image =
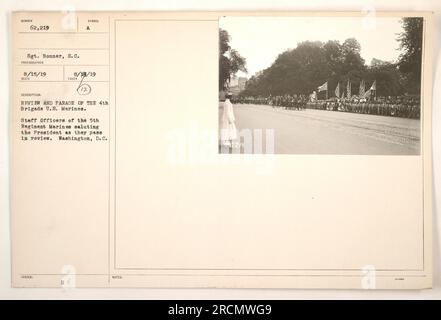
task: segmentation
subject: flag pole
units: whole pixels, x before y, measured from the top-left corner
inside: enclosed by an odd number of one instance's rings
[[[375,86],[374,94],[375,96],[375,102],[377,99],[377,92],[376,85],[377,87],[376,80],[374,80]]]

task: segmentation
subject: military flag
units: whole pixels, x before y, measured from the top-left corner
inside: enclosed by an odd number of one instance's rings
[[[350,99],[352,95],[352,92],[350,80],[348,78],[347,89],[347,98]]]
[[[363,94],[364,95],[359,97],[363,98],[369,98],[373,95],[375,94],[376,88],[376,79],[372,84],[370,88]]]
[[[370,89],[366,91],[364,95],[359,98],[367,98],[365,99],[369,98],[371,98],[369,97],[373,94],[372,93],[371,89]]]
[[[337,98],[340,97],[340,90],[339,83],[338,83],[336,88],[335,91],[335,95]]]
[[[374,80],[373,84],[372,84],[370,89],[369,90],[371,93],[372,94],[374,95],[374,99],[376,99],[376,80]]]
[[[327,82],[324,83],[324,84],[318,87],[318,91],[320,92],[322,91],[326,91],[328,90],[327,86]]]
[[[361,80],[359,90],[359,97],[361,98],[365,96],[365,84],[364,80]]]
[[[318,93],[323,92],[321,91],[325,91],[326,95],[325,99],[327,100],[328,98],[328,84],[326,81],[324,84],[318,87]]]

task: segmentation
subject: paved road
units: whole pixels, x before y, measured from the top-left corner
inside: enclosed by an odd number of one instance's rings
[[[308,109],[300,111],[288,110],[261,105],[235,104],[234,109],[237,129],[274,129],[274,153],[279,154],[341,154],[402,155],[409,154],[414,155],[420,153],[420,120],[340,112]]]

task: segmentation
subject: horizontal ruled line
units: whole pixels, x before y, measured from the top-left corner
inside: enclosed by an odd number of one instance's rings
[[[57,66],[61,67],[64,66],[68,67],[85,66],[105,66],[109,67],[111,65],[105,64],[19,64],[15,66],[24,67],[43,67],[48,66],[53,67]]]
[[[75,31],[59,32],[51,32],[33,31],[20,31],[17,33],[22,34],[108,34],[108,32],[79,32]]]
[[[198,276],[213,276],[228,277],[232,276],[247,277],[298,277],[365,277],[364,274],[303,274],[200,274],[166,273],[168,274],[160,273],[146,273],[142,274],[111,274],[111,276],[189,276],[193,277]],[[20,276],[66,276],[69,274],[56,274],[43,273],[39,274],[20,274]],[[376,277],[426,277],[426,275],[376,275]],[[75,276],[108,276],[108,274],[72,274]]]
[[[79,79],[77,80],[20,80],[17,82],[63,82],[72,83],[76,83],[81,80]],[[85,83],[106,83],[110,81],[90,80],[85,80]]]
[[[118,21],[116,22],[123,21],[127,22],[134,21],[138,22],[161,21],[173,21],[196,22],[218,22],[218,19],[181,19],[163,18],[151,18],[147,19],[116,19],[113,21]]]
[[[155,271],[159,270],[164,271],[210,271],[308,271],[312,272],[329,271],[358,271],[361,269],[349,268],[343,269],[331,268],[327,269],[323,269],[315,268],[317,269],[281,268],[220,268],[151,268],[129,267],[119,267],[115,270],[144,270]],[[376,271],[387,272],[403,272],[408,271],[423,272],[425,269],[376,269]]]
[[[109,50],[109,48],[42,48],[36,47],[38,48],[17,48],[20,50]]]

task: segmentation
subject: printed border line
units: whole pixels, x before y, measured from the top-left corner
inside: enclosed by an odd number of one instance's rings
[[[288,271],[293,271],[297,270],[304,271],[348,271],[361,270],[359,269],[255,269],[245,268],[247,269],[236,268],[232,269],[228,268],[223,269],[213,268],[144,268],[122,267],[116,267],[116,225],[117,221],[116,198],[116,184],[117,180],[116,175],[116,159],[117,155],[116,136],[116,128],[117,124],[116,117],[116,109],[117,105],[116,100],[116,55],[116,44],[117,22],[122,21],[128,22],[137,21],[190,21],[194,22],[207,21],[217,21],[219,26],[219,16],[217,20],[211,19],[200,20],[190,19],[114,19],[114,84],[115,82],[114,91],[114,158],[114,237],[114,241],[113,245],[114,249],[114,270],[195,270],[209,270],[230,271],[251,270]],[[423,142],[424,134],[424,119],[425,111],[422,107],[423,112],[420,112],[421,127],[420,128],[420,149],[422,161],[423,181],[423,197],[422,195],[423,213],[423,269],[376,269],[376,271],[412,271],[425,272],[425,244],[424,233],[425,229],[424,222],[424,168],[424,146]],[[425,52],[426,24],[425,16],[422,15],[424,25],[423,32],[422,64],[424,63]],[[424,69],[422,65],[422,84],[421,86],[420,95],[423,91],[424,79]],[[188,274],[188,276],[196,276],[199,274]],[[422,95],[422,102],[424,102],[424,95]],[[272,275],[275,276],[286,276],[284,275]],[[423,108],[424,103],[420,104]],[[323,277],[328,275],[319,275]],[[400,277],[404,275],[396,275]],[[387,18],[388,16],[383,16]]]
[[[424,70],[426,67],[426,63],[424,63],[426,52],[426,40],[427,24],[427,20],[423,16],[423,32],[421,62],[421,77],[420,92],[421,102],[420,113],[421,123],[420,144],[422,167],[422,227],[423,253],[423,270],[425,270],[425,262],[426,258],[425,251],[425,175],[424,164],[425,148],[423,140],[425,133],[425,125],[424,127],[426,112],[424,94],[424,84],[425,74]]]
[[[111,144],[111,107],[110,103],[111,95],[111,81],[110,68],[111,41],[110,36],[111,38],[110,21],[111,17],[108,14],[108,66],[109,70],[108,71],[108,104],[109,102],[108,109],[108,158],[109,156],[108,167],[108,215],[107,230],[108,234],[107,238],[108,242],[108,283],[110,283],[111,275],[111,268],[110,255],[111,251],[110,242],[111,242],[110,237],[110,220],[111,214],[110,210],[111,206],[111,183],[110,185],[111,177],[111,156],[110,152]]]
[[[229,275],[221,274],[198,274],[195,276],[217,276],[221,277],[236,276],[242,277],[247,276],[252,276],[271,277],[269,276],[282,277],[286,276],[295,277],[311,277],[309,276],[318,277],[364,277],[366,276],[361,274],[357,275],[345,275],[333,274],[323,275],[315,274],[311,275],[307,274],[252,274],[227,274]],[[166,274],[162,273],[157,274],[147,273],[143,273],[141,274],[111,274],[111,276],[188,276],[192,277],[196,274],[180,274],[170,273]],[[38,274],[19,274],[19,276],[67,276],[70,274],[45,273]],[[409,277],[420,278],[427,277],[427,275],[375,275],[375,277]],[[106,276],[109,274],[71,274],[73,276]]]

